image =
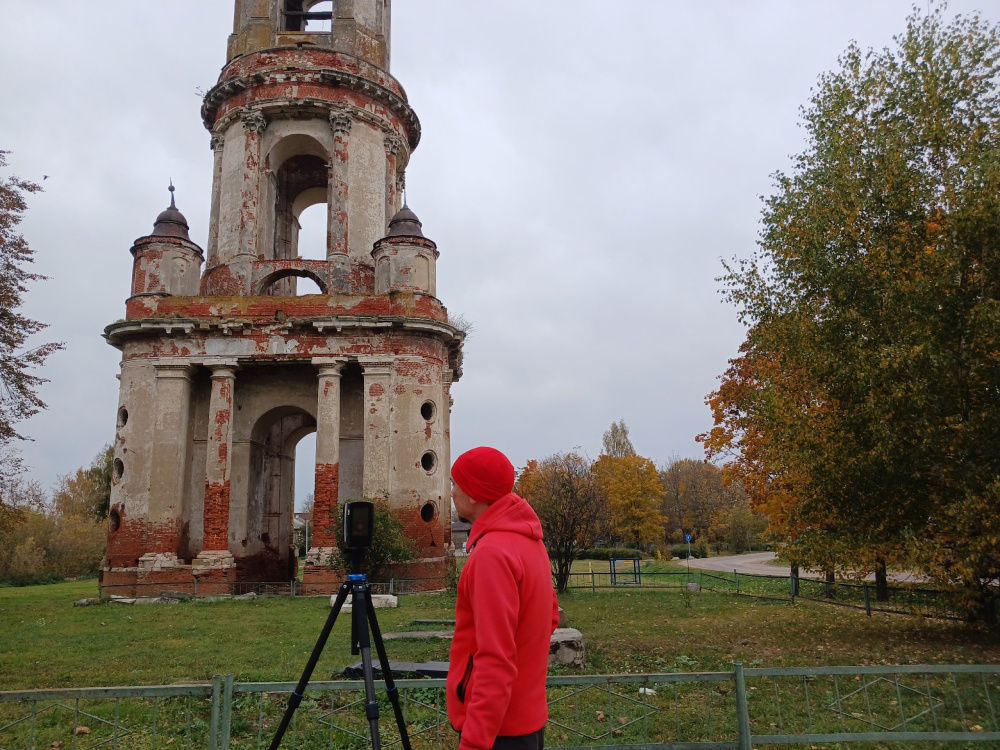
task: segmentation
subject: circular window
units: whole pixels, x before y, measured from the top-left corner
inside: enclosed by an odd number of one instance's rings
[[[436,513],[436,509],[433,503],[427,502],[421,507],[420,514],[423,521],[428,523],[434,520]]]
[[[109,525],[111,532],[115,532],[119,530],[121,523],[121,517],[119,511],[116,509],[112,509],[109,514]]]
[[[436,408],[434,402],[428,401],[422,404],[420,411],[422,418],[427,421],[431,421],[436,415]]]
[[[433,472],[437,465],[437,457],[433,452],[429,451],[423,454],[420,460],[420,463],[425,472],[429,473]]]
[[[113,477],[115,481],[120,481],[124,473],[124,465],[121,459],[115,459],[113,466]]]
[[[127,423],[129,415],[127,410],[123,406],[119,411],[118,416],[118,420],[119,426],[125,426]]]

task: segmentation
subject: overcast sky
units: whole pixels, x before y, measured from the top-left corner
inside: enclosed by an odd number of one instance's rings
[[[705,400],[743,339],[743,331],[718,293],[722,259],[748,255],[755,247],[762,196],[771,193],[771,175],[805,146],[798,111],[821,73],[832,68],[850,41],[881,48],[903,30],[912,0],[690,0],[394,0],[392,68],[421,120],[424,135],[407,171],[408,201],[439,248],[438,291],[443,302],[476,326],[466,345],[465,376],[453,387],[452,454],[486,443],[504,450],[515,464],[576,448],[597,458],[603,432],[613,420],[625,419],[638,452],[657,461],[704,455],[694,436],[712,426]],[[206,245],[212,165],[209,138],[199,118],[200,95],[216,82],[232,26],[233,0],[53,0],[25,3],[0,0],[0,149],[12,151],[9,171],[44,184],[45,193],[33,196],[22,230],[37,254],[37,270],[51,277],[29,291],[27,313],[50,324],[47,337],[67,342],[44,369],[47,410],[21,427],[34,441],[23,446],[32,475],[47,486],[90,460],[114,435],[119,353],[100,338],[105,325],[123,317],[131,270],[130,247],[168,203],[167,182],[172,177],[194,241]],[[1000,19],[1000,0],[952,0],[949,14],[981,11],[992,23]],[[302,441],[300,465],[313,461],[311,441]],[[312,490],[303,470],[298,494]]]

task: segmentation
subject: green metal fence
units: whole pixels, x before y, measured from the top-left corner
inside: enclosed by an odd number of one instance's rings
[[[891,586],[887,588],[888,600],[877,601],[875,587],[866,582],[857,583],[841,581],[832,583],[810,578],[719,572],[694,569],[687,571],[665,572],[644,572],[634,583],[627,579],[628,583],[615,582],[610,572],[579,572],[570,574],[568,588],[575,590],[619,589],[628,587],[649,588],[681,588],[692,582],[709,591],[792,601],[798,598],[825,604],[850,607],[864,610],[869,614],[877,612],[949,619],[961,619],[955,611],[948,592],[913,586]]]
[[[919,741],[1000,744],[1000,665],[841,667],[745,669],[737,662],[731,672],[598,676],[561,676],[548,678],[549,722],[546,729],[546,746],[578,750],[608,746],[626,750],[744,750],[771,745],[873,742],[905,745]],[[191,748],[218,750],[267,748],[295,683],[238,683],[228,674],[205,684],[0,692],[0,750],[56,748],[82,750],[101,747],[133,750]],[[366,748],[368,740],[362,684],[355,681],[312,682],[282,746],[304,750]],[[446,718],[444,679],[398,680],[408,729],[415,750],[452,750],[459,743]],[[393,748],[401,743],[380,682],[381,728],[384,747]]]

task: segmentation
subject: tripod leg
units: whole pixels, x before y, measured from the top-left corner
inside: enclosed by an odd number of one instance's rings
[[[337,618],[351,588],[350,584],[346,582],[340,588],[334,604],[297,686],[289,698],[288,706],[270,746],[269,750],[277,750],[280,744],[295,711],[303,699],[303,695]]]
[[[372,741],[372,750],[381,750],[380,738],[378,722],[379,710],[375,692],[367,616],[369,596],[367,594],[367,584],[358,581],[354,586],[352,602],[354,630],[357,637],[362,659],[366,699],[366,716],[369,722]]]
[[[376,650],[380,663],[387,690],[387,694],[392,706],[404,750],[411,750],[409,738],[400,702],[398,690],[395,685],[390,668],[390,664],[377,620],[373,602],[369,591],[367,613]]]

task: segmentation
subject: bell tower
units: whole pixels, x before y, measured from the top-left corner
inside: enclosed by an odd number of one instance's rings
[[[203,584],[230,591],[239,582],[289,582],[298,568],[292,545],[295,447],[303,435],[316,432],[314,535],[305,565],[305,583],[316,592],[340,579],[328,565],[335,543],[333,527],[341,503],[362,498],[386,502],[418,545],[418,559],[395,577],[428,580],[427,587],[439,587],[450,537],[450,389],[461,374],[463,333],[452,325],[436,291],[437,248],[401,198],[407,164],[420,139],[420,125],[401,86],[389,73],[391,0],[236,0],[234,30],[228,41],[228,61],[200,111],[214,151],[210,222],[204,251],[189,238],[189,228],[175,201],[158,217],[153,233],[134,242],[133,284],[124,321],[106,327],[105,338],[123,352],[107,557],[103,566],[102,585],[140,589],[142,584]],[[319,259],[304,259],[299,248],[300,215],[317,203],[326,207],[326,250]],[[299,279],[311,279],[319,294],[299,294]]]

